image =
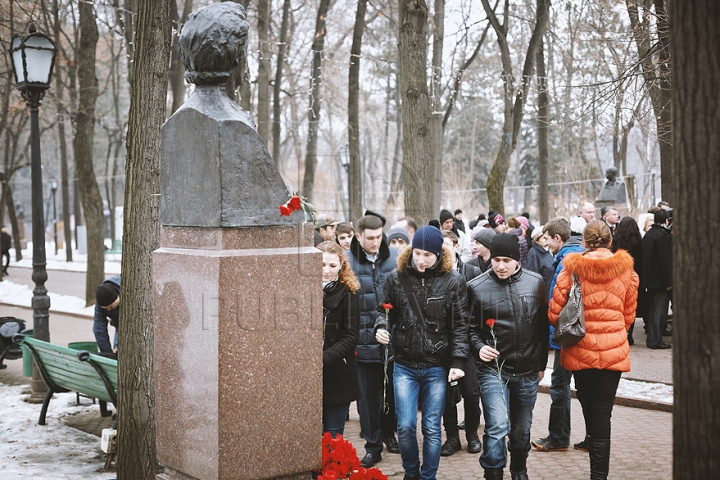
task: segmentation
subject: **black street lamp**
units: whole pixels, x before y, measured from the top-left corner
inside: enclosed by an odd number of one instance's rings
[[[43,208],[43,188],[42,179],[38,111],[41,101],[50,85],[57,50],[52,40],[48,37],[37,32],[35,26],[31,24],[29,28],[29,34],[24,36],[18,35],[13,37],[10,50],[17,86],[30,109],[31,129],[31,169],[32,203],[33,270],[32,277],[35,286],[32,300],[34,337],[40,340],[49,341],[49,315],[50,299],[44,284],[47,279],[45,243],[45,230]]]
[[[55,179],[51,179],[49,183],[52,195],[53,203],[53,234],[55,247],[54,248],[56,257],[58,253],[58,246],[57,223],[56,196],[56,194],[58,187],[58,181]]]
[[[352,210],[351,205],[351,197],[352,199],[350,188],[350,159],[349,144],[346,144],[339,148],[339,155],[341,164],[345,169],[347,173],[348,181],[348,211],[347,220],[351,222],[351,214]]]

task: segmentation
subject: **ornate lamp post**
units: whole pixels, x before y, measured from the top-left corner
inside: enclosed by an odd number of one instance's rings
[[[32,203],[33,270],[32,277],[35,286],[32,300],[34,337],[40,340],[49,341],[49,315],[50,299],[44,284],[47,279],[45,243],[45,230],[43,208],[43,196],[38,111],[41,101],[50,85],[57,50],[52,40],[48,37],[37,32],[35,26],[31,24],[29,28],[29,34],[25,36],[17,35],[13,37],[10,50],[17,86],[30,109],[31,123],[31,169]],[[31,401],[41,401],[45,388],[34,371],[33,377]]]
[[[351,221],[351,214],[352,210],[351,205],[350,179],[350,171],[349,169],[350,165],[350,161],[349,144],[346,144],[339,148],[339,155],[341,164],[345,169],[347,173],[348,179],[348,210],[347,221]]]

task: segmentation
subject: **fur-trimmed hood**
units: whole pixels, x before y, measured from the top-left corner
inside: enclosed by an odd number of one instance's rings
[[[439,273],[446,274],[453,270],[455,254],[449,247],[443,246],[442,256],[438,262],[432,268],[427,269],[426,273]],[[408,245],[398,256],[397,263],[397,267],[398,271],[405,271],[410,267],[414,269],[412,266],[412,245]]]
[[[626,251],[621,249],[614,253],[605,248],[600,248],[583,254],[577,253],[568,254],[563,261],[564,268],[570,272],[576,274],[582,279],[586,279],[594,283],[605,283],[618,276],[622,273],[628,270],[633,270],[634,260]]]

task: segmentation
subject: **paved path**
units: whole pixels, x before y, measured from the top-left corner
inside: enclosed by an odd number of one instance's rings
[[[614,480],[660,480],[672,478],[672,414],[667,412],[616,406],[613,413],[613,441],[610,478]],[[534,480],[585,479],[589,477],[589,461],[586,453],[570,449],[566,452],[544,453],[532,451],[528,461],[529,476]],[[635,336],[636,343],[631,349],[632,370],[624,377],[654,382],[672,384],[672,350],[650,350],[646,348],[642,322],[638,321]],[[50,322],[51,341],[63,345],[73,341],[93,340],[92,320],[51,313]],[[477,456],[463,451],[441,460],[438,480],[478,479],[483,477]],[[109,427],[109,420],[100,418],[95,411],[64,418],[67,424],[99,436],[100,429]],[[534,411],[533,438],[545,436],[550,404],[549,395],[540,393]],[[0,371],[0,384],[27,384],[29,379],[22,376],[22,361],[7,361],[8,368]],[[401,480],[403,474],[399,455],[384,453],[382,462],[377,465],[392,480]],[[364,442],[359,436],[359,421],[354,404],[351,409],[351,417],[346,427],[346,437],[352,441],[361,458],[364,454]],[[573,398],[572,411],[572,443],[582,440],[585,431],[579,403]],[[17,316],[32,324],[32,313],[29,309],[0,305],[0,316]],[[462,403],[458,406],[463,418]],[[666,338],[665,342],[672,343],[672,338]],[[462,443],[466,447],[463,434]]]
[[[672,413],[616,406],[613,411],[610,478],[614,480],[663,480],[672,478]],[[542,453],[533,449],[528,457],[528,473],[531,480],[573,480],[590,478],[588,453],[571,449],[565,452]],[[463,450],[450,457],[441,457],[437,480],[481,479],[483,475],[478,460],[479,454],[467,454],[464,434],[460,433]],[[539,394],[534,411],[532,438],[545,436],[551,401],[548,394]],[[355,405],[351,405],[351,417],[346,426],[345,437],[352,442],[360,458],[365,454],[364,441],[359,437],[360,425]],[[401,480],[403,476],[400,455],[383,452],[383,460],[376,465],[391,480]],[[573,398],[571,423],[573,443],[583,440],[585,430],[579,402]],[[505,479],[510,478],[506,467]],[[418,424],[418,436],[421,440],[420,428]],[[482,436],[482,422],[479,430]]]

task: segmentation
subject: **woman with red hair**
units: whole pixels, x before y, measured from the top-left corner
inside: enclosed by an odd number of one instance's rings
[[[610,438],[610,420],[614,401],[621,374],[630,370],[630,348],[628,343],[627,332],[635,319],[639,279],[633,268],[633,258],[623,249],[614,253],[609,249],[613,236],[604,221],[593,220],[584,228],[583,237],[587,250],[583,253],[568,254],[563,261],[564,269],[559,275],[550,303],[549,320],[553,326],[567,301],[574,275],[580,281],[586,328],[586,336],[573,346],[561,348],[561,364],[565,369],[573,372],[577,394],[583,410],[590,452],[591,480],[606,480],[609,472]]]

